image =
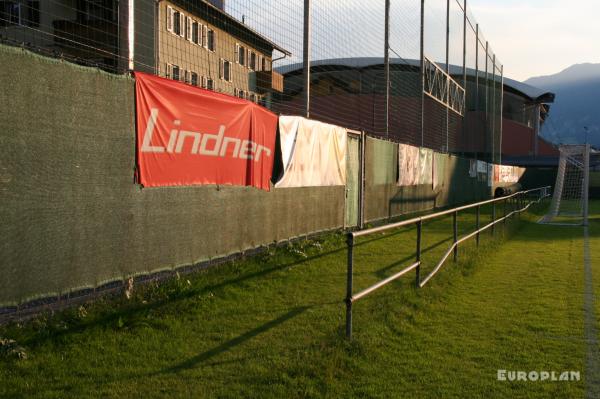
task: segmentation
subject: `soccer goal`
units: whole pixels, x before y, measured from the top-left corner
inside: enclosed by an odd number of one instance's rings
[[[590,145],[563,145],[559,147],[560,155],[558,170],[551,204],[548,213],[542,218],[541,223],[561,224],[570,225],[587,225],[588,219],[589,180],[590,164]]]

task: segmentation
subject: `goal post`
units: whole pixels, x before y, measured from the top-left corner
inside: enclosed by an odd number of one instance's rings
[[[584,145],[562,145],[559,147],[560,155],[557,173],[552,200],[548,213],[542,218],[541,222],[544,223],[574,225],[587,225],[588,221],[589,206],[590,162],[590,144]]]

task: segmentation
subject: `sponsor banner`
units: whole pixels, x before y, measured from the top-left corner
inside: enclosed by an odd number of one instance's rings
[[[499,181],[506,183],[515,183],[519,181],[520,176],[518,167],[509,166],[505,165],[499,165]]]
[[[487,164],[487,175],[488,187],[492,187],[495,180],[495,165],[491,164]]]
[[[399,144],[398,151],[398,163],[399,167],[398,186],[407,186],[428,184],[433,185],[433,151],[429,149],[416,147],[404,144]]]
[[[173,186],[204,184],[220,184],[257,187],[269,191],[273,163],[277,116],[252,102],[151,75],[136,72],[136,97],[137,143],[139,175],[141,184],[146,187]]]
[[[294,116],[280,116],[279,121],[279,130],[284,172],[282,178],[274,185],[279,188],[290,187],[334,186],[346,184],[347,131],[342,127]]]

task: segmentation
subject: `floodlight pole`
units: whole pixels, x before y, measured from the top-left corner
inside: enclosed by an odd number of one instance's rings
[[[306,118],[310,118],[310,70],[311,48],[311,0],[304,0],[304,25],[303,48],[303,63],[304,97],[304,109]]]

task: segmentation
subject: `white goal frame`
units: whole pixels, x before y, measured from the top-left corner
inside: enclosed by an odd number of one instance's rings
[[[589,204],[589,190],[590,180],[589,176],[590,170],[590,156],[591,148],[589,144],[583,145],[563,145],[559,146],[560,156],[552,201],[548,213],[541,219],[541,223],[552,224],[577,225],[588,226]],[[582,220],[581,223],[569,223],[553,222],[553,219],[561,215],[561,202],[563,198],[565,187],[565,175],[569,167],[574,168],[581,171],[582,175],[581,190],[581,210],[576,214],[569,214],[569,216],[581,216]]]

